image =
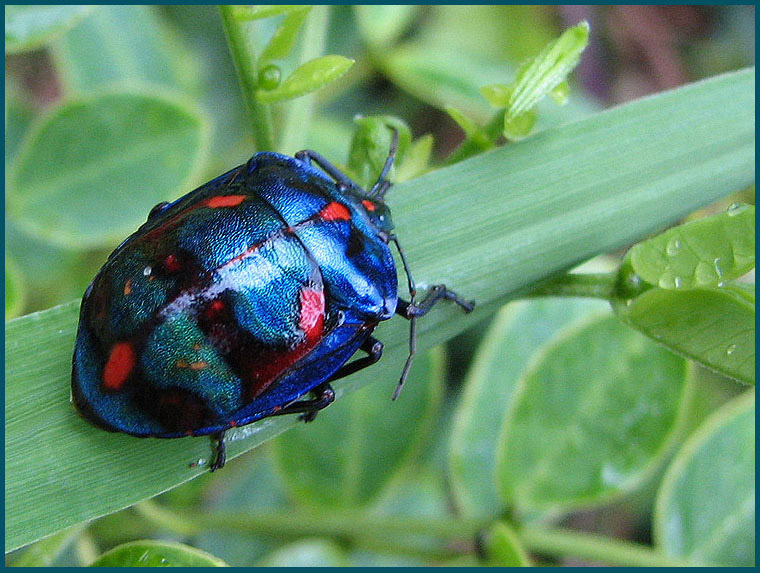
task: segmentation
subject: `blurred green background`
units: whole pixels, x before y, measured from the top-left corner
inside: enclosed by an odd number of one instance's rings
[[[694,460],[682,451],[678,469],[666,464],[707,415],[742,392],[742,387],[629,336],[607,317],[608,305],[594,301],[516,303],[419,360],[413,385],[397,404],[378,400],[368,387],[329,408],[311,428],[296,428],[232,462],[218,475],[207,474],[146,503],[60,534],[6,557],[7,564],[30,564],[83,565],[117,544],[144,538],[180,541],[206,551],[232,565],[396,565],[475,564],[479,554],[474,535],[439,531],[452,520],[505,516],[493,485],[480,483],[483,472],[471,476],[479,446],[493,465],[492,436],[482,444],[472,402],[492,396],[476,388],[460,399],[463,387],[480,388],[499,373],[511,390],[525,377],[541,378],[547,353],[556,352],[567,362],[587,344],[637,348],[630,358],[639,374],[645,363],[661,365],[667,379],[637,394],[664,406],[657,426],[639,430],[653,443],[637,443],[639,459],[626,459],[627,468],[604,466],[600,476],[568,470],[568,476],[591,481],[556,489],[540,479],[563,474],[567,458],[549,459],[534,479],[506,478],[527,497],[543,502],[520,510],[519,524],[555,524],[649,546],[653,541],[671,557],[749,565],[748,535],[729,538],[720,551],[698,557],[683,548],[699,545],[699,538],[668,541],[668,526],[653,534],[675,496],[667,492]],[[69,11],[39,45],[28,30],[24,41],[9,40],[6,11],[6,183],[13,178],[6,216],[6,319],[78,299],[111,250],[141,222],[154,203],[174,198],[248,159],[256,148],[216,6],[99,6]],[[570,102],[565,106],[541,103],[538,130],[566,123],[624,102],[754,64],[754,6],[335,6],[314,8],[306,19],[296,47],[323,44],[323,54],[339,54],[356,61],[344,77],[313,95],[299,110],[305,121],[283,124],[277,151],[291,154],[304,147],[314,149],[340,166],[346,164],[355,115],[390,114],[407,121],[415,138],[433,134],[433,165],[440,164],[463,140],[463,133],[442,108],[450,104],[483,124],[493,113],[478,87],[512,81],[519,65],[570,26],[587,19],[591,26],[590,43],[571,79]],[[716,429],[691,437],[691,451],[719,442],[721,427],[745,423],[746,403],[729,402]],[[591,563],[546,547],[528,537],[520,539],[535,563],[573,565]],[[58,134],[76,132],[83,125],[95,126],[67,148],[88,166],[72,173],[56,143]],[[115,150],[132,158],[105,185],[91,172]],[[281,20],[260,20],[256,30],[264,43]],[[585,383],[605,396],[617,392],[591,373]],[[345,440],[334,440],[347,425],[366,429]],[[722,209],[735,199],[755,203],[753,189],[720,204]],[[590,268],[608,270],[613,259],[599,258]],[[148,172],[155,184],[148,188],[134,183]],[[145,117],[139,129],[119,117]],[[109,197],[103,212],[96,211],[100,193]],[[576,341],[579,351],[556,341]],[[284,60],[281,68],[292,71],[293,61]],[[355,531],[375,522],[378,530]],[[612,452],[631,444],[608,444]],[[502,564],[521,562],[514,555]]]

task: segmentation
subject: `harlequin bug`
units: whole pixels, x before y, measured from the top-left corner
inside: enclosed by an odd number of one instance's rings
[[[410,321],[409,354],[392,399],[398,398],[416,352],[416,320],[441,299],[450,299],[469,312],[474,306],[440,284],[431,288],[424,299],[417,303],[416,288],[384,198],[390,186],[387,176],[395,156],[399,136],[396,132],[380,177],[370,190],[366,192],[319,154],[306,149],[292,157],[270,152],[257,153],[248,161],[173,202],[156,205],[145,223],[113,252],[84,293],[73,360],[72,395],[77,410],[88,421],[104,429],[140,437],[170,438],[211,435],[218,445],[211,471],[225,464],[224,431],[270,416],[299,413],[308,422],[335,399],[331,383],[373,364],[382,356],[383,344],[371,335],[378,323],[398,314]],[[409,301],[398,298],[396,269],[389,244],[395,243],[408,279]],[[366,355],[348,362],[358,350]]]

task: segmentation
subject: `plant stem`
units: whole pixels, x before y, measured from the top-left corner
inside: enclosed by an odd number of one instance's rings
[[[599,298],[605,300],[612,300],[616,291],[618,279],[618,273],[567,273],[542,283],[538,287],[526,292],[523,296],[532,298],[537,297],[559,296],[564,297],[582,297]]]
[[[383,540],[382,546],[406,553],[415,550],[402,543],[389,543],[395,536],[403,543],[409,536],[424,535],[439,538],[443,541],[460,540],[473,540],[475,535],[490,524],[491,519],[460,519],[441,517],[420,518],[369,514],[365,511],[335,511],[315,512],[306,510],[251,513],[218,512],[207,514],[188,514],[164,508],[152,502],[144,502],[136,507],[143,516],[157,524],[184,535],[193,535],[207,529],[244,533],[279,538],[289,538],[305,536],[325,536],[346,538],[362,546],[373,546],[373,540]],[[650,547],[581,532],[547,528],[525,528],[517,531],[517,535],[527,550],[559,557],[572,556],[615,565],[640,566],[691,566],[687,562],[665,556]],[[449,550],[438,553],[434,551],[429,554],[441,558],[451,556]]]
[[[258,150],[274,150],[275,147],[270,109],[267,105],[259,102],[256,97],[256,93],[258,85],[258,76],[256,62],[256,58],[251,45],[251,25],[236,18],[234,6],[221,5],[219,8],[231,55],[234,62],[245,101],[247,106],[256,144]]]
[[[308,131],[315,102],[316,94],[312,92],[296,99],[289,103],[285,120],[279,129],[280,133],[279,142],[277,150],[282,153],[291,154],[306,147],[306,135]],[[299,64],[322,55],[324,51],[326,40],[330,7],[314,5],[311,10],[307,19],[303,33],[299,58]]]
[[[665,556],[652,548],[629,542],[611,539],[606,537],[586,533],[550,528],[526,528],[518,531],[519,538],[528,550],[555,556],[571,556],[621,566],[666,567],[694,566],[691,563]]]

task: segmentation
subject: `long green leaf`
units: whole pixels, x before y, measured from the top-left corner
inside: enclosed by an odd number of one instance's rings
[[[719,77],[619,107],[572,124],[545,131],[521,143],[491,151],[394,187],[387,195],[415,277],[421,286],[444,282],[479,303],[474,313],[465,315],[451,305],[442,305],[419,323],[420,348],[429,348],[483,319],[521,289],[599,253],[612,251],[665,227],[691,211],[752,183],[754,176],[754,68]],[[73,524],[123,508],[191,479],[206,468],[189,464],[212,453],[207,439],[143,440],[96,430],[77,417],[69,403],[70,364],[77,317],[77,302],[6,323],[6,549],[13,549]],[[231,458],[298,422],[285,416],[238,429],[228,450]],[[377,332],[388,354],[405,354],[408,325],[400,319],[381,325]],[[371,369],[337,384],[338,394],[374,381],[378,371]]]

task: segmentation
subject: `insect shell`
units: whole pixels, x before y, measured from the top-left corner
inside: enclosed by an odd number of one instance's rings
[[[415,303],[414,283],[409,275],[410,302],[398,299],[397,274],[389,243],[398,243],[384,195],[390,185],[385,178],[392,163],[397,141],[396,136],[379,181],[366,192],[314,151],[302,151],[291,157],[269,152],[257,153],[248,161],[173,202],[158,204],[145,223],[115,250],[84,293],[73,360],[72,395],[76,409],[87,421],[106,430],[141,437],[170,438],[211,435],[218,446],[211,470],[224,466],[224,430],[275,415],[300,413],[307,422],[335,398],[330,383],[378,361],[383,345],[371,335],[378,323],[399,314],[411,320],[410,354],[396,393],[400,390],[414,354],[414,321],[442,298],[452,299],[469,312],[473,306],[442,286],[434,287],[420,305]],[[348,362],[358,350],[365,355]],[[313,399],[300,399],[311,392]]]

